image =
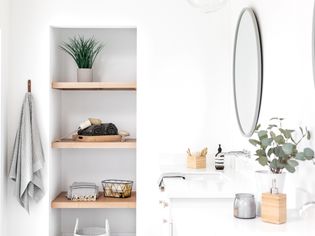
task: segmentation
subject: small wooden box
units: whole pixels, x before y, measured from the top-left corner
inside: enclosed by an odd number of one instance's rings
[[[266,222],[276,224],[281,224],[286,222],[287,218],[286,199],[286,195],[284,194],[279,194],[263,193],[262,195],[261,210],[261,217],[264,222]]]
[[[187,158],[187,166],[188,168],[199,169],[206,168],[206,157],[204,156],[200,156],[188,155]]]

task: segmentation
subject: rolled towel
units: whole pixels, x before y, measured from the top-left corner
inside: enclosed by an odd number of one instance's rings
[[[88,120],[90,121],[91,125],[101,125],[102,124],[102,120],[95,118],[89,118]]]
[[[102,123],[104,124],[97,125],[93,125],[87,128],[80,130],[78,130],[78,135],[93,136],[110,135],[116,135],[118,134],[118,130],[116,126],[112,123]]]

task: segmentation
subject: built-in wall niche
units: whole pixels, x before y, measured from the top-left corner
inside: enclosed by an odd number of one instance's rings
[[[62,81],[71,82],[77,80],[77,67],[73,60],[63,51],[58,49],[59,45],[75,36],[83,36],[86,38],[94,37],[98,41],[104,44],[105,46],[102,51],[98,56],[93,67],[93,81],[98,82],[131,82],[136,81],[136,52],[137,48],[136,41],[137,37],[136,28],[53,28],[51,29],[55,43],[55,58],[54,58],[56,66],[53,75],[54,81]]]
[[[121,199],[113,200],[107,200],[103,198],[96,204],[71,204],[62,195],[74,181],[94,182],[99,185],[100,190],[102,190],[101,181],[108,178],[134,180],[133,192],[136,192],[136,59],[136,41],[137,33],[136,28],[65,28],[51,27],[51,104],[50,136],[52,143],[49,160],[49,194],[51,203],[50,236],[65,236],[72,235],[74,225],[76,218],[80,218],[80,226],[103,226],[105,218],[109,219],[112,235],[125,236],[136,235],[136,195],[133,193],[133,198],[125,201]],[[59,45],[66,41],[71,37],[80,35],[86,38],[93,37],[98,41],[102,42],[106,45],[96,60],[93,69],[93,82],[88,84],[76,83],[77,77],[77,67],[71,57],[59,49]],[[113,122],[121,130],[127,130],[130,134],[130,140],[126,143],[99,143],[95,144],[83,143],[73,143],[69,141],[70,133],[76,129],[80,123],[90,117],[100,118],[105,122]],[[60,142],[61,137],[64,141]]]

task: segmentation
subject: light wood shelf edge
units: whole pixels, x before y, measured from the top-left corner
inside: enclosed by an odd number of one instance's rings
[[[66,196],[66,192],[62,192],[53,200],[51,204],[51,208],[60,209],[71,208],[88,209],[109,208],[136,208],[136,192],[132,192],[132,194],[130,198],[105,198],[103,192],[100,193],[100,197],[95,201],[86,202],[82,201],[72,201],[67,199]]]
[[[53,89],[64,90],[135,90],[137,89],[136,82],[63,82],[53,81],[52,83],[52,87]]]
[[[128,139],[124,142],[81,142],[75,141],[71,139],[63,139],[61,140],[55,140],[52,144],[52,148],[65,149],[70,149],[89,148],[95,148],[114,149],[135,149],[136,147],[136,139]]]

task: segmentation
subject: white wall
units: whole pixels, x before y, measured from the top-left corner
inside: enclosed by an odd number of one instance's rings
[[[283,117],[287,119],[284,123],[289,128],[298,129],[299,126],[306,126],[313,132],[313,139],[311,143],[304,143],[314,147],[315,127],[314,121],[315,117],[315,93],[312,66],[312,37],[313,7],[314,1],[308,0],[303,2],[295,0],[266,1],[260,0],[237,0],[231,2],[231,28],[233,35],[235,29],[238,16],[243,7],[252,7],[256,14],[259,22],[262,39],[263,51],[264,72],[263,91],[261,114],[259,122],[266,124],[272,116]],[[301,163],[301,168],[293,175],[287,175],[286,186],[285,190],[288,194],[289,207],[292,208],[299,206],[304,202],[311,199],[315,200],[315,174],[314,170],[315,166],[311,163]],[[237,132],[233,140],[237,140],[240,138]],[[236,123],[232,127],[236,127]]]
[[[1,126],[0,137],[0,154],[1,158],[0,163],[0,235],[6,235],[6,175],[6,114],[6,93],[8,74],[8,68],[7,70],[8,62],[8,47],[9,25],[9,1],[5,0],[1,0],[0,3],[0,95],[1,99],[0,104],[0,122]]]
[[[46,155],[50,147],[50,136],[48,128],[50,119],[49,100],[49,31],[50,25],[106,26],[129,25],[138,27],[137,69],[138,89],[137,94],[138,146],[137,153],[137,184],[138,188],[137,235],[154,235],[156,231],[154,226],[159,224],[154,213],[158,200],[155,193],[158,173],[158,157],[160,150],[184,150],[189,146],[196,147],[208,145],[213,149],[219,141],[224,143],[225,135],[218,123],[224,115],[229,120],[229,107],[218,102],[220,97],[225,101],[231,99],[230,89],[224,90],[231,82],[227,80],[229,73],[228,68],[229,36],[229,16],[228,6],[220,12],[208,15],[201,13],[182,0],[166,1],[147,1],[143,0],[131,1],[124,0],[106,1],[95,0],[87,2],[82,0],[70,1],[26,1],[12,0],[11,27],[12,31],[10,52],[11,58],[8,102],[15,105],[8,108],[8,133],[9,151],[11,152],[23,95],[26,89],[25,82],[28,77],[33,80],[33,91],[37,104]],[[10,211],[8,218],[9,235],[33,235],[47,235],[49,202],[45,198],[28,217],[12,197],[12,189],[8,193],[8,204]]]
[[[8,140],[10,153],[12,148],[21,103],[26,87],[26,78],[32,78],[34,95],[36,99],[46,153],[50,146],[48,123],[50,118],[49,101],[49,25],[56,25],[112,25],[134,25],[138,28],[137,73],[138,84],[137,99],[137,136],[138,140],[137,159],[137,184],[138,188],[137,235],[158,235],[156,228],[159,224],[155,211],[158,207],[156,180],[159,173],[159,152],[181,152],[189,147],[196,148],[207,146],[211,152],[216,151],[218,143],[222,143],[224,150],[249,148],[247,141],[240,134],[235,119],[232,95],[232,79],[231,74],[232,46],[236,21],[241,8],[246,5],[254,7],[260,21],[264,55],[264,86],[261,122],[274,115],[289,117],[289,124],[296,126],[304,123],[314,130],[313,120],[315,116],[312,104],[314,100],[311,59],[311,41],[312,1],[284,0],[270,2],[261,0],[251,1],[232,0],[223,10],[213,14],[203,14],[189,6],[185,0],[163,0],[157,1],[137,0],[133,1],[121,0],[95,0],[87,2],[82,0],[30,1],[12,0],[10,63],[10,75],[8,95]],[[8,193],[9,221],[9,236],[18,235],[47,235],[49,202],[45,198],[29,218],[12,198],[12,189]],[[308,189],[315,189],[312,181],[309,177]],[[306,166],[312,170],[312,166]]]

